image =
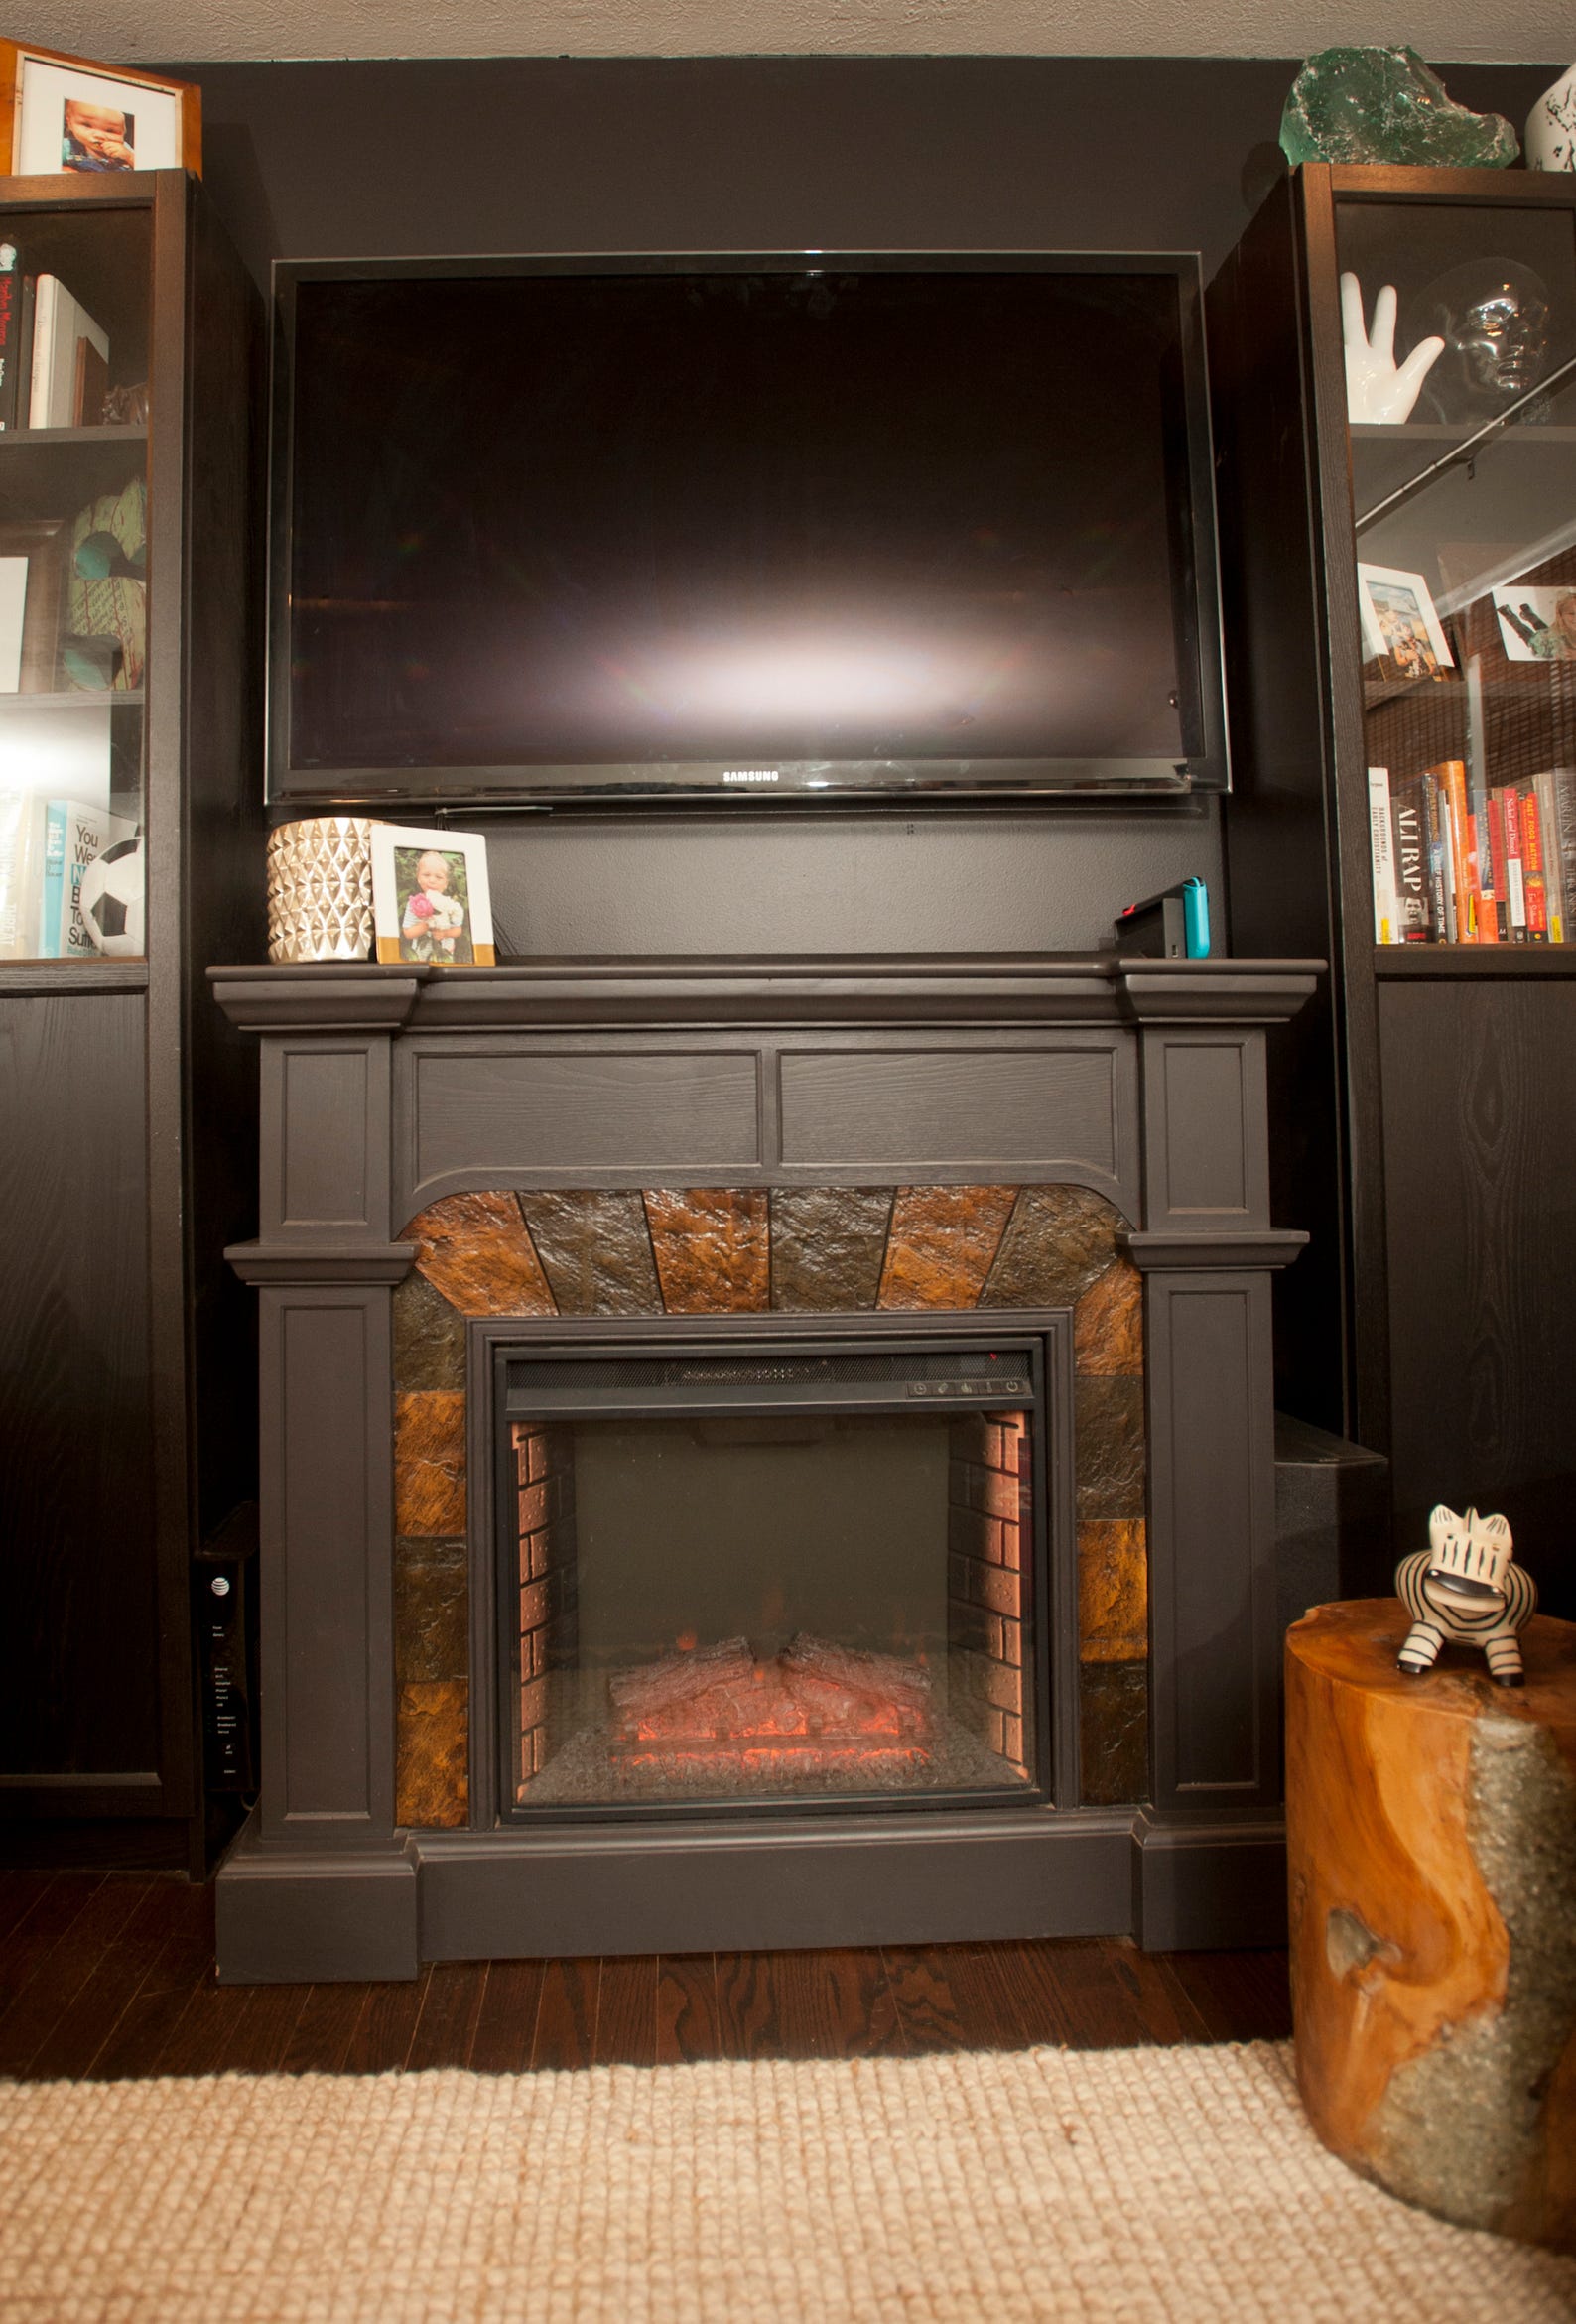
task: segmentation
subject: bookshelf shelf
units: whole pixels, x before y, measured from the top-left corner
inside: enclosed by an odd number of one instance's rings
[[[1509,979],[1576,977],[1576,945],[1487,945],[1427,943],[1375,947],[1373,971],[1378,979],[1409,981],[1494,978]]]

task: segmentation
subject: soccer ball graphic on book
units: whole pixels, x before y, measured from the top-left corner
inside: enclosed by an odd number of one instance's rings
[[[82,923],[97,950],[109,956],[141,957],[145,950],[145,869],[143,841],[140,837],[118,841],[96,856],[83,871],[77,902]]]

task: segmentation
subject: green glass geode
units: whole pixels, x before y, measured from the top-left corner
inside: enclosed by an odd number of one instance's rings
[[[1476,114],[1450,100],[1440,79],[1410,47],[1334,47],[1306,59],[1287,95],[1278,142],[1291,164],[1307,161],[1504,168],[1515,160],[1520,148],[1510,122],[1496,114]]]

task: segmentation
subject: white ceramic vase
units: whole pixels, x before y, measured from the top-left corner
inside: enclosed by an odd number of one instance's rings
[[[1556,172],[1576,172],[1576,65],[1537,98],[1526,120],[1524,139],[1525,162],[1529,169]]]

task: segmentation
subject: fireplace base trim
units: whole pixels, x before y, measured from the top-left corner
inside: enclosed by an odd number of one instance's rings
[[[513,1831],[397,1834],[386,1850],[300,1854],[258,1848],[255,1814],[217,1876],[221,1984],[412,1980],[424,1962],[1047,1939],[1128,1934],[1149,1951],[1284,1942],[1284,1826],[1204,1821],[1173,1828],[1151,1813],[1082,1809],[958,1818],[814,1820],[764,1829],[738,1824],[544,1836]]]

